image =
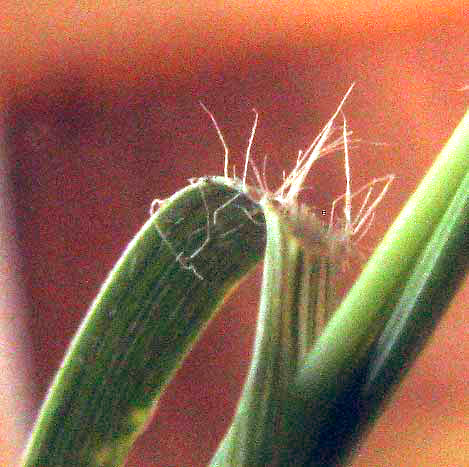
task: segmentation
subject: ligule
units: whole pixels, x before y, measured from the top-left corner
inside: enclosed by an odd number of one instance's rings
[[[263,205],[267,228],[267,239],[261,301],[252,364],[231,426],[210,465],[216,467],[267,465],[280,465],[281,449],[289,435],[285,419],[289,387],[312,344],[325,325],[333,307],[334,264],[324,248],[326,229],[318,219],[301,208],[287,209],[264,200]],[[313,242],[304,236],[312,231]]]

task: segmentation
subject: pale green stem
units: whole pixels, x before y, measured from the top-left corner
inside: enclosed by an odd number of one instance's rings
[[[278,446],[284,438],[284,419],[288,404],[287,394],[290,385],[320,329],[325,322],[333,305],[330,290],[335,288],[331,282],[334,278],[328,258],[308,249],[292,232],[305,230],[294,223],[311,221],[311,217],[295,216],[285,210],[279,211],[266,200],[263,204],[267,230],[267,237],[260,309],[252,363],[232,425],[211,462],[211,467],[247,467],[278,464],[279,452]]]

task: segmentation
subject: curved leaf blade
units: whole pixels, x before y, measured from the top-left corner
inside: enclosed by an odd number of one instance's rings
[[[164,388],[201,331],[223,302],[228,294],[262,257],[265,243],[265,225],[261,210],[234,182],[220,177],[202,179],[177,193],[165,202],[158,212],[149,219],[129,245],[104,284],[74,339],[44,403],[24,457],[24,467],[81,466],[117,466],[123,463],[128,451],[145,424]]]

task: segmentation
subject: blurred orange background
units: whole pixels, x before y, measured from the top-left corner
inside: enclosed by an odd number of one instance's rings
[[[152,198],[163,198],[187,184],[188,178],[223,173],[223,151],[212,125],[198,104],[201,100],[215,115],[229,145],[233,162],[240,170],[253,118],[252,107],[261,115],[252,153],[260,165],[268,154],[268,174],[272,187],[280,180],[282,170],[292,168],[298,149],[306,148],[327,121],[352,82],[358,83],[344,109],[355,138],[363,140],[352,151],[352,182],[356,188],[375,177],[395,172],[397,178],[379,211],[365,250],[378,240],[415,187],[467,109],[469,76],[469,28],[467,2],[404,1],[400,2],[345,1],[339,2],[216,2],[207,0],[193,4],[186,2],[91,2],[2,2],[0,25],[0,99],[6,163],[0,166],[5,207],[3,214],[2,294],[13,299],[0,301],[2,334],[0,389],[0,465],[15,465],[48,386],[88,306],[119,254],[147,217]],[[148,431],[140,438],[128,461],[128,467],[204,466],[229,423],[248,366],[255,324],[259,273],[221,311],[170,387]],[[467,466],[469,457],[464,423],[468,416],[467,366],[468,346],[462,316],[467,309],[469,286],[467,280],[431,341],[354,460],[354,467]],[[313,188],[309,202],[324,209],[345,189],[341,155],[321,159],[308,182]]]

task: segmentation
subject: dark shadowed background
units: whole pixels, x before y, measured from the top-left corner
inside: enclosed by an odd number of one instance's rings
[[[240,172],[255,109],[261,115],[252,153],[260,166],[267,153],[267,176],[272,187],[278,185],[283,170],[292,169],[298,149],[304,149],[320,131],[353,81],[357,84],[344,109],[350,127],[362,142],[352,150],[352,182],[356,188],[373,178],[394,172],[397,178],[377,214],[374,226],[360,247],[365,252],[376,243],[425,172],[469,105],[469,29],[463,0],[437,3],[428,0],[399,2],[382,8],[369,1],[285,2],[260,5],[254,1],[220,2],[205,0],[194,5],[184,2],[61,2],[2,2],[0,33],[0,97],[3,141],[1,170],[2,228],[0,387],[0,465],[14,465],[49,384],[72,337],[104,279],[125,246],[146,219],[152,199],[165,197],[186,185],[189,178],[223,173],[223,150],[208,117],[198,104],[201,100],[215,115]],[[208,461],[230,420],[248,366],[256,316],[259,273],[243,285],[217,317],[168,390],[148,431],[140,438],[128,462],[129,467],[203,466]],[[463,333],[469,292],[467,281],[430,343],[357,456],[353,467],[465,466],[469,461],[464,421],[467,416],[468,345]],[[331,201],[345,190],[341,154],[321,159],[308,180],[310,204],[328,210]]]

